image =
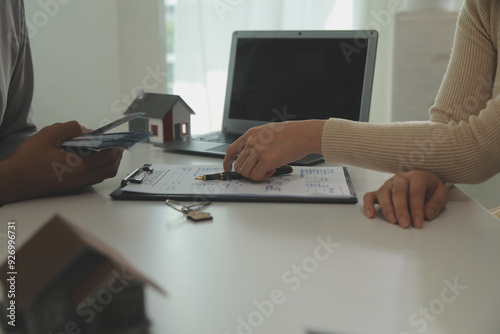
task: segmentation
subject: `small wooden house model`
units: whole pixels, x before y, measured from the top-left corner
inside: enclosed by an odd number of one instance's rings
[[[190,116],[195,112],[184,102],[180,96],[176,95],[149,93],[140,92],[136,99],[124,113],[127,114],[142,112],[146,114],[129,122],[129,131],[142,130],[147,130],[152,132],[154,135],[148,140],[153,143],[164,143],[175,139],[179,139],[189,137],[190,133]]]
[[[12,271],[7,262],[2,265],[0,275],[4,290],[3,310],[2,321],[5,329],[15,329],[16,333],[44,334],[51,333],[79,333],[83,334],[120,333],[148,333],[149,323],[145,313],[144,302],[144,285],[149,284],[164,294],[160,288],[139,272],[115,251],[88,233],[56,216],[47,223],[16,252],[15,269],[18,274],[15,278],[15,300],[9,293],[10,288],[8,279]],[[10,321],[8,308],[13,299],[15,304],[15,327]]]

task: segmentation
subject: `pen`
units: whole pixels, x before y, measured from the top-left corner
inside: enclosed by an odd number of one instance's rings
[[[219,173],[200,176],[199,176],[194,179],[203,181],[212,180],[228,180],[241,179],[246,178],[237,172],[232,172],[234,171],[231,172],[223,172]],[[284,174],[288,174],[293,172],[293,168],[290,166],[286,165],[281,167],[276,168],[275,173],[271,176],[275,176]]]

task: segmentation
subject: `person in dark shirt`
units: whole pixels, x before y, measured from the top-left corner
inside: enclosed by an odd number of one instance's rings
[[[0,5],[0,206],[9,203],[42,196],[66,193],[100,182],[116,174],[123,150],[113,149],[85,154],[72,153],[61,148],[61,143],[67,139],[81,134],[88,130],[75,121],[51,125],[37,131],[31,107],[34,87],[34,75],[23,1],[17,0],[1,0]]]

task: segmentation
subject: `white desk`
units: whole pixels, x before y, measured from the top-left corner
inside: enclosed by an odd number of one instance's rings
[[[146,144],[140,144],[125,154],[118,175],[79,195],[32,200],[0,207],[1,233],[5,233],[7,220],[17,221],[17,241],[22,244],[38,228],[56,213],[93,233],[119,251],[137,267],[167,290],[169,295],[165,298],[151,288],[147,288],[148,314],[153,323],[150,332],[183,334],[283,333],[292,334],[305,333],[306,328],[316,328],[335,333],[361,334],[440,333],[500,333],[500,295],[500,222],[477,204],[455,190],[454,198],[437,220],[425,224],[422,230],[410,229],[404,230],[378,219],[368,220],[361,209],[364,192],[375,189],[384,182],[383,174],[349,167],[360,203],[356,205],[298,204],[213,203],[208,210],[214,217],[213,222],[196,224],[188,222],[183,215],[169,208],[162,202],[137,202],[113,201],[108,196],[131,169],[145,162],[182,164],[221,163],[219,159],[164,153]],[[318,241],[329,239],[339,246],[327,254]],[[274,298],[273,307],[261,312],[255,304],[269,299]],[[0,247],[2,262],[6,255],[6,242],[1,242]],[[239,316],[248,324],[247,328],[239,328]],[[447,287],[456,282],[460,286],[454,291]],[[293,271],[295,266],[301,266],[301,272]]]

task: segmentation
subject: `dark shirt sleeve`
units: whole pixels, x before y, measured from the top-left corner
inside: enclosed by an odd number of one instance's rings
[[[33,96],[34,78],[28,32],[26,25],[23,1],[17,0],[1,0],[0,5],[0,161],[6,159],[15,149],[21,143],[35,132],[36,128],[31,108],[31,104]]]

